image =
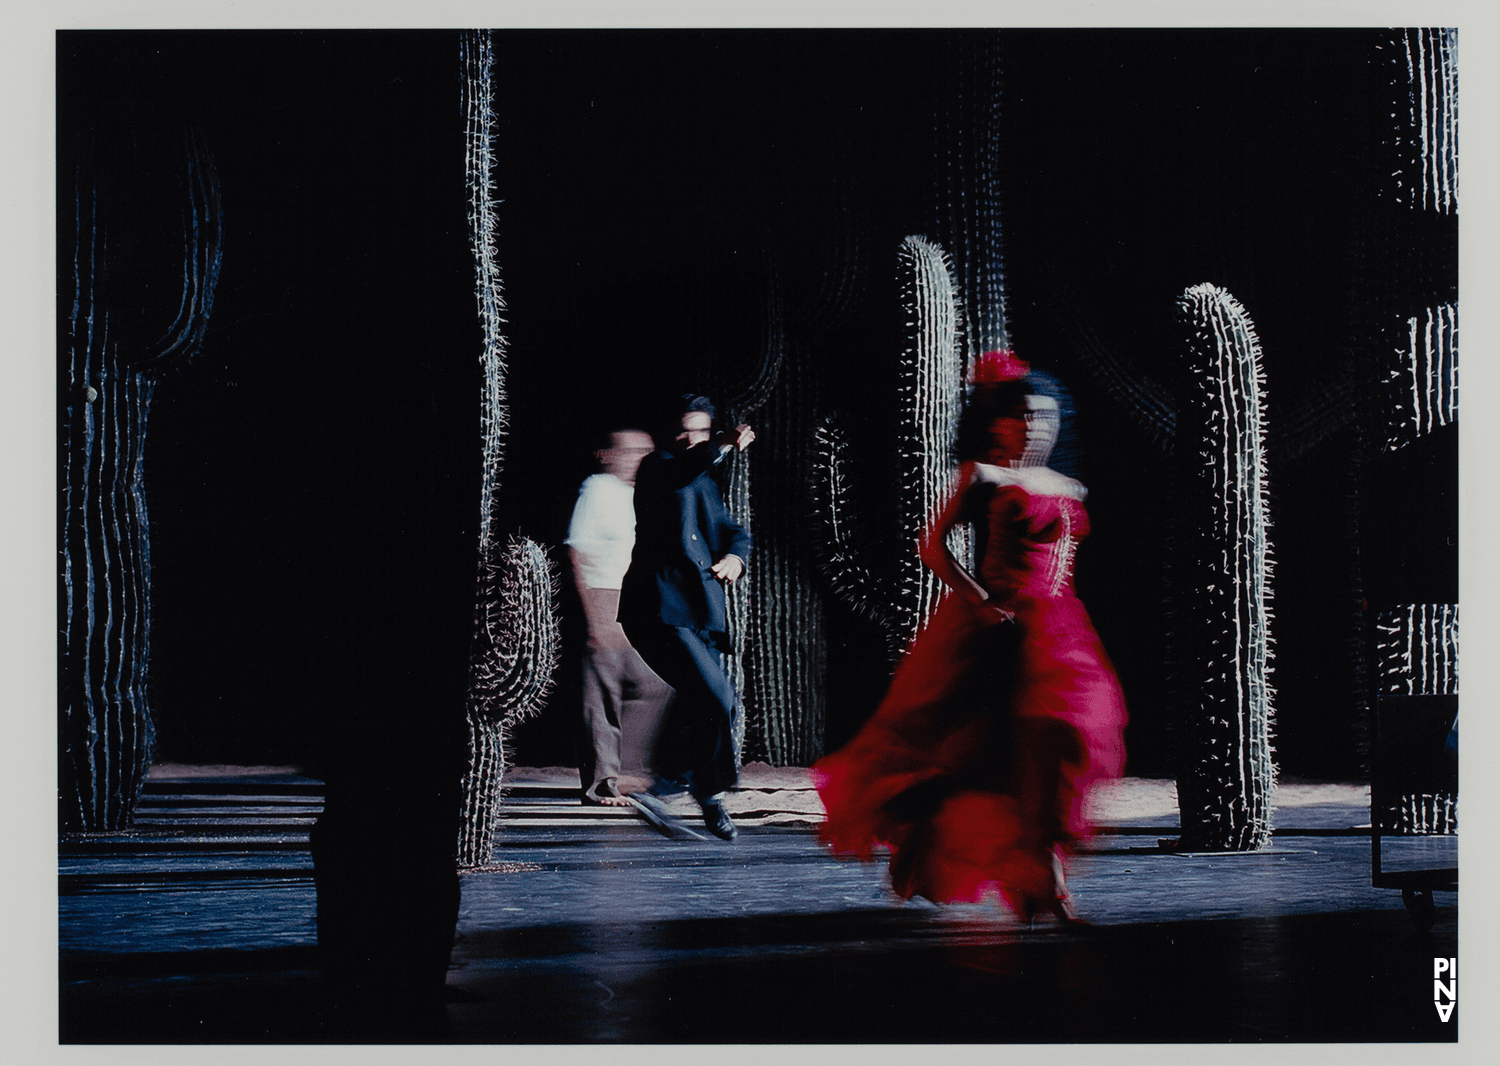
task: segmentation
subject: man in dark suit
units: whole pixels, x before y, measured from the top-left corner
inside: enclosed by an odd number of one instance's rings
[[[671,446],[645,458],[638,473],[635,493],[636,539],[630,567],[622,585],[619,617],[631,643],[653,671],[676,691],[657,738],[653,761],[656,783],[650,791],[630,797],[640,812],[657,829],[672,836],[688,832],[669,813],[661,797],[687,791],[700,803],[707,828],[721,839],[733,840],[737,832],[723,804],[724,794],[738,779],[731,732],[737,695],[724,667],[723,656],[730,648],[724,588],[744,574],[751,546],[750,536],[730,516],[710,472],[734,449],[745,450],[756,436],[747,424],[713,434],[714,407],[706,397],[682,396]]]

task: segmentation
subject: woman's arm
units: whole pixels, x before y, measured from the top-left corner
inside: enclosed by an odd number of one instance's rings
[[[947,545],[948,534],[962,519],[967,491],[974,479],[974,463],[967,462],[961,465],[953,490],[937,516],[928,523],[920,543],[920,559],[938,578],[958,595],[976,605],[990,600],[989,594],[954,558]]]

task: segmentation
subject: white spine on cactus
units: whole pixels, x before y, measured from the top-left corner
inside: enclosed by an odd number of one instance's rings
[[[751,581],[743,578],[725,588],[726,600],[726,619],[731,633],[731,652],[725,659],[725,668],[736,696],[736,708],[731,729],[731,738],[736,766],[742,762],[744,755],[746,716],[745,698],[747,683],[745,671],[745,650],[750,639],[754,613],[751,609]],[[750,504],[752,467],[747,453],[737,452],[729,457],[728,498],[725,505],[737,523],[753,538],[753,512]],[[756,567],[764,567],[764,559],[758,557]]]
[[[1458,695],[1458,604],[1406,604],[1380,613],[1376,623],[1376,645],[1379,691],[1384,695],[1409,696]]]
[[[1456,422],[1458,415],[1458,332],[1457,309],[1453,304],[1444,304],[1407,319],[1407,344],[1395,350],[1396,359],[1389,376],[1395,406],[1386,443],[1387,450],[1394,450],[1438,428]]]
[[[1207,416],[1192,477],[1213,501],[1213,516],[1201,533],[1206,566],[1224,587],[1187,590],[1187,601],[1206,615],[1188,618],[1187,625],[1224,625],[1228,630],[1202,643],[1204,661],[1191,663],[1202,702],[1195,725],[1202,740],[1199,784],[1206,785],[1203,795],[1189,799],[1193,816],[1203,819],[1195,831],[1188,826],[1188,804],[1184,805],[1184,832],[1212,848],[1249,851],[1270,842],[1270,796],[1275,772],[1272,759],[1271,612],[1271,570],[1264,433],[1264,374],[1259,343],[1247,312],[1230,294],[1207,283],[1186,290],[1180,304],[1189,327],[1190,363],[1199,391],[1200,416]]]
[[[1457,45],[1455,32],[1452,28],[1408,29],[1403,35],[1409,107],[1410,139],[1420,177],[1420,188],[1414,180],[1411,188],[1401,190],[1415,207],[1455,215],[1458,209],[1457,100]]]
[[[902,304],[907,317],[908,342],[901,359],[899,390],[909,417],[902,418],[898,435],[902,552],[898,615],[902,638],[909,641],[925,621],[943,593],[942,584],[917,558],[918,543],[925,524],[936,514],[951,486],[964,375],[959,326],[960,300],[948,254],[939,246],[918,235],[903,240],[899,255],[902,278]],[[969,554],[962,537],[953,544],[961,560]]]
[[[480,537],[481,558],[488,558],[494,549],[493,512],[503,465],[503,450],[508,421],[505,386],[507,340],[503,331],[506,311],[496,249],[497,220],[492,172],[495,118],[492,103],[493,46],[488,30],[463,33],[460,44],[464,75],[466,193],[470,246],[476,266],[476,292],[483,335],[481,359],[484,393],[480,416],[483,439],[482,498]]]
[[[487,591],[479,611],[477,643],[480,650],[473,665],[469,701],[473,717],[507,726],[531,716],[539,710],[550,689],[558,656],[559,634],[553,603],[556,593],[556,574],[544,549],[529,538],[511,537],[500,551],[496,562],[481,573],[481,586]]]
[[[888,584],[879,582],[866,564],[865,539],[856,536],[862,524],[853,504],[853,490],[849,479],[850,459],[848,442],[839,426],[830,418],[815,426],[812,436],[809,470],[809,519],[822,535],[816,548],[818,568],[834,594],[881,632],[889,657],[894,661],[904,649],[895,619],[895,598]]]

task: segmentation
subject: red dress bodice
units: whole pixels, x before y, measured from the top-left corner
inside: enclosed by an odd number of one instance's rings
[[[1088,533],[1088,517],[1081,503],[1069,496],[1033,494],[1015,485],[995,489],[982,519],[988,525],[984,554],[978,566],[981,582],[999,602],[1008,606],[1019,596],[1049,601],[1073,596],[1073,569],[1077,546]]]

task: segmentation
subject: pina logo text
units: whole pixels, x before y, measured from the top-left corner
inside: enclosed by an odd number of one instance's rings
[[[1457,977],[1456,958],[1435,958],[1433,970],[1435,1006],[1442,1022],[1448,1022],[1456,1005],[1457,991]],[[1446,975],[1447,981],[1442,980]]]

